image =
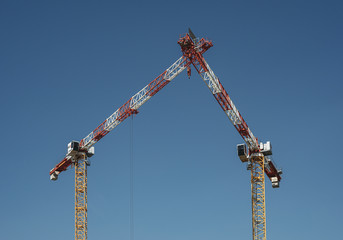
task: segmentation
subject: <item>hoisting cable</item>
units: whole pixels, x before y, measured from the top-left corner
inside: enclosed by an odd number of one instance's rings
[[[134,195],[134,170],[133,151],[133,120],[134,114],[132,114],[131,117],[130,137],[130,208],[130,240],[134,240]]]

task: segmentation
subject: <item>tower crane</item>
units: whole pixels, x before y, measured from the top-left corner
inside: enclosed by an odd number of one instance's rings
[[[60,173],[66,170],[73,165],[75,169],[75,240],[83,240],[87,239],[87,166],[91,165],[88,159],[94,155],[94,145],[127,118],[133,114],[137,114],[140,107],[184,70],[187,69],[187,73],[190,78],[191,70],[190,66],[193,65],[221,107],[245,142],[246,143],[237,145],[237,152],[239,157],[242,162],[247,162],[247,169],[251,171],[252,224],[253,232],[253,240],[266,240],[265,188],[265,180],[264,173],[271,180],[273,188],[278,188],[281,177],[282,171],[277,169],[270,157],[272,154],[272,148],[270,142],[260,143],[251,131],[219,80],[210,67],[203,56],[206,51],[213,46],[212,42],[203,38],[199,39],[195,35],[189,28],[189,32],[179,39],[178,43],[181,47],[182,55],[178,60],[156,78],[128,100],[126,103],[119,108],[102,123],[85,137],[79,141],[73,141],[69,143],[67,153],[63,160],[50,170],[50,180],[57,180]]]
[[[196,70],[208,87],[211,92],[246,144],[241,144],[237,145],[238,156],[242,162],[248,162],[248,168],[251,172],[252,225],[253,227],[253,240],[266,240],[266,225],[265,202],[265,183],[264,172],[267,176],[271,180],[273,188],[278,188],[281,177],[282,171],[277,169],[275,165],[269,156],[273,154],[270,142],[264,143],[258,143],[258,139],[252,133],[247,124],[235,106],[219,80],[203,57],[203,53],[213,46],[212,42],[203,38],[199,39],[195,37],[194,33],[189,28],[189,33],[179,39],[178,43],[183,53],[183,56],[187,58],[186,66],[192,64]],[[188,73],[190,76],[190,69]]]

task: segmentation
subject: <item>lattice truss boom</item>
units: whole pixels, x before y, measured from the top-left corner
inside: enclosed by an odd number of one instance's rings
[[[182,55],[177,61],[151,82],[141,90],[133,96],[122,106],[118,109],[112,114],[101,124],[84,138],[80,142],[80,150],[87,150],[116,127],[129,116],[138,112],[137,110],[146,102],[184,70],[187,66],[186,58]],[[67,156],[50,171],[50,175],[55,174],[57,175],[61,172],[66,170],[71,164],[71,158]]]
[[[206,67],[207,71],[199,65],[197,65],[199,74],[214,96],[234,126],[238,131],[244,140],[247,144],[249,149],[253,151],[258,150],[258,145],[257,138],[253,134],[249,128],[241,115],[236,107],[223,87],[221,83],[203,57],[202,60]]]
[[[98,127],[83,139],[81,140],[80,145],[81,148],[87,149],[94,145],[95,143],[109,132],[111,131],[136,110],[137,110],[148,100],[167,84],[172,80],[180,73],[185,69],[185,59],[182,55],[177,61],[150,83],[132,97],[121,107],[117,110],[109,117]]]
[[[192,38],[188,33],[184,37],[180,38],[178,42],[184,55],[187,59],[188,63],[193,65],[211,92],[221,107],[232,123],[247,145],[250,152],[252,153],[260,151],[259,146],[258,139],[254,135],[243,118],[226,91],[221,83],[218,78],[208,64],[202,54],[211,47],[213,46],[212,42],[204,39],[205,38],[199,39],[194,36]],[[268,161],[266,165],[265,172],[270,179],[273,177],[277,177],[278,181],[281,181],[281,177],[273,162],[274,161]]]

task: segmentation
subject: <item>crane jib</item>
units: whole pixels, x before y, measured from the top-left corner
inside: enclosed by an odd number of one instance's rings
[[[192,64],[210,90],[217,101],[232,123],[238,132],[246,143],[248,147],[250,152],[259,152],[260,148],[258,143],[258,139],[252,133],[247,124],[233,103],[228,94],[210,67],[207,63],[202,54],[209,48],[213,46],[212,42],[203,38],[195,43],[196,36],[190,31],[190,33],[186,35],[178,41],[184,56],[188,59],[188,62],[192,63]],[[276,177],[280,182],[281,178],[279,173],[274,165],[272,161],[269,161],[265,170],[265,172],[269,178]]]
[[[151,82],[141,90],[133,96],[122,106],[118,109],[100,125],[84,138],[80,142],[80,149],[86,150],[90,148],[97,142],[105,136],[123,121],[131,115],[138,113],[138,109],[148,100],[158,92],[184,70],[187,66],[186,58],[182,55],[177,61]],[[50,172],[50,175],[55,174],[57,175],[61,172],[66,170],[72,163],[66,156],[62,161],[55,166]]]

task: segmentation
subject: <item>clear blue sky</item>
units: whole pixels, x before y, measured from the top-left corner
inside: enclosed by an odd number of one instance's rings
[[[190,28],[198,35],[213,40],[214,46],[204,56],[223,84],[255,135],[263,141],[272,140],[275,163],[285,170],[280,189],[272,189],[269,181],[266,185],[267,207],[267,239],[306,239],[317,240],[342,238],[342,156],[342,121],[343,5],[341,1],[100,1],[4,1],[0,2],[0,40],[1,120],[0,238],[6,240],[26,239],[43,240],[74,239],[74,169],[63,172],[57,182],[50,181],[48,172],[65,156],[68,141],[80,140],[138,91],[155,78],[182,55],[176,40]],[[142,107],[133,121],[135,191],[135,240],[174,240],[251,239],[250,175],[236,155],[236,145],[242,140],[194,69],[190,80],[184,72]],[[129,172],[131,119],[127,119],[95,146],[96,153],[88,170],[88,239],[129,239]]]

